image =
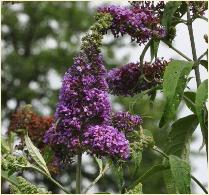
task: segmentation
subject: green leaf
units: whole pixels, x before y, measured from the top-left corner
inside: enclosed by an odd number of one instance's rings
[[[173,17],[176,11],[181,4],[181,2],[179,1],[169,1],[171,2],[167,2],[164,10],[162,20],[161,19],[162,26],[163,24],[166,28],[167,30],[172,24]]]
[[[6,171],[1,170],[1,177],[8,181],[12,184],[16,186],[18,185],[18,181],[16,176],[12,175],[11,175]]]
[[[170,169],[168,170],[163,171],[163,177],[166,187],[167,193],[170,194],[176,194],[176,189],[174,180],[171,173],[171,170]]]
[[[100,173],[102,172],[103,168],[103,161],[95,156],[94,155],[95,160],[97,163],[98,164]]]
[[[191,180],[190,173],[191,170],[189,164],[176,156],[172,155],[169,156],[169,161],[171,172],[176,188],[177,192],[181,194],[189,194],[191,193],[190,188],[190,184]]]
[[[43,157],[46,163],[47,164],[51,162],[53,158],[54,154],[54,150],[53,152],[52,148],[48,145],[44,148],[43,153]]]
[[[133,173],[134,175],[137,171],[139,169],[142,158],[142,152],[138,150],[138,151],[133,152],[131,161],[134,163]]]
[[[172,124],[171,129],[168,136],[169,138],[169,148],[167,153],[175,155],[187,161],[189,160],[189,145],[192,135],[198,124],[198,121],[196,115],[190,115],[179,119]]]
[[[187,78],[192,68],[193,64],[192,62],[182,61],[178,60],[174,60],[169,63],[165,71],[163,79],[163,91],[166,98],[166,103],[162,117],[160,121],[159,127],[161,127],[164,125],[175,116],[175,114],[183,96],[184,88],[185,90]]]
[[[205,104],[208,97],[208,80],[204,80],[199,86],[197,90],[195,104],[197,117],[199,121],[201,128],[202,133],[204,138],[204,140],[206,143],[207,145],[208,135],[208,130],[207,125],[205,121],[204,112],[206,109]]]
[[[129,188],[128,186],[128,190],[134,188],[138,183],[142,182],[149,177],[158,172],[165,170],[166,170],[170,167],[160,164],[159,165],[155,165],[152,167],[146,172],[141,176],[136,179],[130,186]]]
[[[122,165],[120,165],[117,163],[111,163],[113,171],[113,173],[117,182],[119,189],[123,189],[122,188],[124,184],[124,174]]]
[[[152,39],[150,46],[150,50],[151,62],[155,57],[156,59],[158,51],[160,40],[156,40]]]
[[[48,169],[46,165],[46,163],[44,159],[38,149],[38,148],[35,147],[32,142],[28,136],[28,134],[25,134],[25,138],[24,136],[25,140],[26,146],[28,150],[29,153],[33,159],[37,164],[38,166],[44,170],[46,174],[50,176],[49,170]]]
[[[127,191],[126,192],[125,194],[143,194],[142,189],[142,184],[140,183],[138,183],[134,188]]]
[[[195,114],[196,114],[195,103],[196,93],[195,92],[187,91],[188,92],[184,92],[184,97],[183,98],[188,108]]]
[[[206,60],[200,60],[200,64],[206,68],[207,71],[208,69],[208,61]]]

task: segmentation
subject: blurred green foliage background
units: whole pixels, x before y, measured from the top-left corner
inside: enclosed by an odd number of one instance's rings
[[[2,120],[4,128],[7,127],[11,113],[20,106],[26,104],[32,104],[35,110],[42,115],[53,115],[58,98],[59,88],[62,76],[72,63],[74,57],[79,50],[81,36],[86,32],[94,21],[95,10],[91,6],[89,2],[21,2],[13,3],[4,2],[2,5],[2,99],[1,103],[2,109]],[[158,123],[161,116],[164,102],[163,99],[157,98],[154,103],[150,106],[150,97],[139,94],[133,98],[115,97],[111,96],[113,109],[117,110],[119,108],[134,113],[139,114],[143,117],[144,121],[143,127],[152,131],[156,144],[163,149],[166,149],[167,134],[169,129],[167,126],[162,129],[158,129]],[[108,69],[127,63],[129,58],[129,53],[122,59],[117,59],[115,53],[118,48],[126,47],[125,42],[121,39],[114,40],[110,34],[110,40],[105,42],[102,50],[106,65]],[[157,164],[161,161],[161,157],[149,150],[144,150],[141,164],[134,175],[128,173],[124,176],[129,183],[136,177],[147,171],[152,165]],[[143,182],[143,193],[166,193],[162,173],[158,173]],[[98,172],[97,166],[91,157],[86,157],[83,162],[82,170],[83,180],[83,186],[87,185],[97,176]],[[118,192],[117,177],[111,174],[111,169],[98,183],[95,189],[99,191]],[[66,187],[74,190],[75,186],[75,163],[74,163],[55,177]],[[46,185],[54,193],[59,193],[58,189],[40,175],[32,172],[26,172],[25,175],[29,180],[41,186]],[[2,193],[9,193],[5,182],[2,186]],[[131,47],[136,47],[134,43],[130,43]]]

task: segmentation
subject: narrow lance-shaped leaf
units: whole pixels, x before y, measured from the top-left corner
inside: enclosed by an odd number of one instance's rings
[[[28,150],[29,153],[33,159],[37,164],[38,166],[44,170],[46,174],[50,176],[49,170],[48,169],[46,165],[46,163],[44,159],[38,149],[38,148],[35,147],[32,142],[28,136],[28,134],[25,135],[25,140],[26,146]]]
[[[174,117],[178,107],[182,99],[184,90],[186,86],[187,78],[192,68],[193,64],[192,62],[183,61],[177,60],[173,60],[175,61],[170,62],[167,67],[164,74],[163,81],[163,92],[166,98],[166,103],[163,114],[162,118],[161,118],[159,126],[161,127]]]
[[[195,114],[196,114],[195,103],[196,93],[191,91],[188,91],[184,92],[184,97],[183,98],[188,108]]]
[[[197,90],[195,104],[197,117],[199,121],[201,128],[202,133],[205,141],[207,142],[208,138],[208,131],[207,124],[205,124],[204,110],[207,111],[205,105],[206,101],[208,97],[208,80],[204,80],[199,86]]]
[[[175,185],[177,192],[177,193],[184,194],[189,194],[191,193],[190,188],[190,184],[191,180],[190,173],[191,170],[189,164],[185,161],[181,159],[176,156],[172,155],[169,156],[169,161],[171,172]]]
[[[150,50],[151,61],[155,58],[157,57],[158,50],[160,42],[160,40],[154,40],[154,39],[151,41]]]
[[[192,135],[198,124],[197,118],[196,115],[190,115],[179,119],[172,124],[171,130],[169,134],[169,142],[170,140],[169,146],[168,153],[171,154],[175,155],[187,161],[189,160],[189,145]]]

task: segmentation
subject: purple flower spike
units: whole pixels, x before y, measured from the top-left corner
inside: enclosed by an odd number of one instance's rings
[[[107,83],[105,79],[106,75],[106,70],[104,66],[102,57],[99,55],[95,55],[91,56],[91,62],[83,52],[79,56],[74,59],[74,63],[70,69],[65,73],[62,83],[62,87],[60,91],[59,102],[56,109],[55,118],[55,123],[51,127],[45,134],[45,142],[52,144],[60,144],[66,146],[70,150],[72,154],[76,154],[78,150],[82,151],[82,146],[81,139],[83,132],[89,125],[108,124],[111,118],[111,109],[107,91],[108,91],[108,87]]]
[[[121,66],[123,67],[115,68],[113,69],[108,72],[107,80],[109,87],[110,93],[114,95],[131,96],[132,96],[143,91],[151,88],[155,86],[162,81],[162,77],[166,66],[168,62],[164,60],[156,59],[154,63],[151,64],[147,62],[144,63],[143,67],[141,67],[140,63],[131,63]]]
[[[111,126],[105,125],[97,125],[95,126],[90,126],[84,134],[83,143],[87,148],[91,148],[91,152],[100,156],[104,155],[108,155],[109,157],[116,158],[116,157],[121,158],[125,160],[129,158],[130,154],[129,147],[129,143],[125,136],[123,132],[120,132],[115,128]]]
[[[127,34],[131,36],[131,40],[136,42],[140,45],[144,43],[145,43],[152,38],[161,38],[165,36],[166,34],[165,29],[161,26],[159,20],[160,22],[159,17],[154,10],[148,9],[141,6],[124,7],[120,6],[112,5],[107,5],[109,6],[100,7],[97,12],[101,13],[110,14],[113,18],[112,23],[109,29],[104,29],[104,33],[105,33],[110,29],[112,33],[115,37],[124,36],[122,35]]]

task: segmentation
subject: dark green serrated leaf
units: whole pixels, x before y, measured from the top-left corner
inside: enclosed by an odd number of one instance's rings
[[[167,29],[171,26],[173,18],[174,15],[176,11],[181,4],[181,2],[179,1],[169,1],[171,2],[167,2],[164,10],[162,20],[161,19],[162,26],[163,24],[166,28]]]
[[[195,114],[196,113],[195,104],[196,93],[195,92],[187,91],[188,92],[184,92],[184,97],[183,98],[188,108]]]
[[[181,159],[176,156],[172,155],[170,155],[169,158],[170,167],[172,176],[174,181],[177,193],[184,194],[189,194],[191,193],[190,188],[190,184],[191,180],[190,173],[191,169],[188,163]]]
[[[196,115],[190,115],[179,119],[172,124],[171,129],[171,130],[168,136],[169,138],[169,145],[168,154],[172,154],[181,158],[187,161],[188,163],[189,157],[189,145],[192,135],[198,124],[198,121]]]
[[[206,68],[207,71],[208,69],[208,61],[206,60],[200,60],[200,64]]]
[[[155,40],[153,38],[150,44],[150,51],[151,61],[155,58],[157,57],[158,49],[159,48],[160,40]]]
[[[206,143],[207,145],[208,135],[208,131],[207,124],[205,124],[205,119],[204,114],[205,114],[204,112],[206,109],[205,105],[206,101],[208,98],[208,80],[204,80],[199,86],[197,90],[195,104],[197,117],[199,121],[201,128],[202,133],[204,138],[204,140]]]
[[[164,110],[159,126],[161,127],[167,123],[167,122],[173,118],[180,103],[182,99],[184,90],[186,86],[187,78],[192,68],[193,64],[192,62],[182,61],[178,60],[174,60],[169,63],[165,71],[163,79],[163,92],[166,98],[166,104]]]

